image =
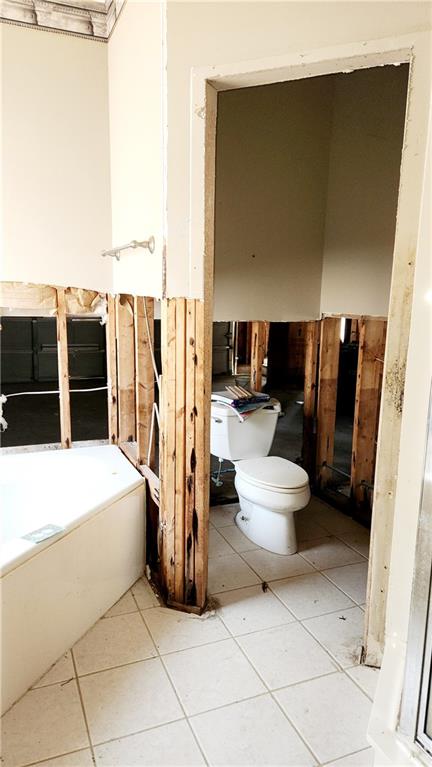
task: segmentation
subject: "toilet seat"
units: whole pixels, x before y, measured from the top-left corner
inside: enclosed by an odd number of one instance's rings
[[[266,456],[262,457],[243,460],[235,461],[236,474],[242,479],[249,484],[265,490],[283,494],[294,494],[303,492],[305,488],[309,486],[309,479],[306,471],[296,464],[284,458],[275,456]]]

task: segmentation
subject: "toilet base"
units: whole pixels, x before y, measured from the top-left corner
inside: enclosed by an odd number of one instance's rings
[[[239,493],[240,509],[235,518],[236,524],[248,539],[270,552],[282,555],[291,555],[297,553],[297,540],[295,528],[293,511],[276,512],[252,502],[243,497]]]

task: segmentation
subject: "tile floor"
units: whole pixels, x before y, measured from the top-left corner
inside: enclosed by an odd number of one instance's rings
[[[149,765],[245,765],[308,767],[314,765],[369,767],[374,760],[365,735],[378,672],[358,665],[362,636],[367,569],[368,533],[363,528],[314,498],[306,510],[298,514],[299,554],[284,558],[255,547],[234,525],[235,504],[211,509],[209,585],[214,610],[202,617],[188,616],[161,607],[146,581],[141,579],[2,719],[3,767],[94,767],[129,767]]]

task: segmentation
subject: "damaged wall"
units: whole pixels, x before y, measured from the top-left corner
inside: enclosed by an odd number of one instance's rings
[[[100,251],[110,245],[111,236],[108,109],[107,49],[105,44],[76,37],[6,24],[1,24],[3,109],[2,121],[3,258],[0,279],[63,285],[85,286],[90,289],[107,290],[112,289],[112,267],[109,261],[100,257]]]

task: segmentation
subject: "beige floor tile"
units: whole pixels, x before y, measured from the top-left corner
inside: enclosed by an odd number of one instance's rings
[[[292,622],[295,620],[293,616],[289,611],[274,595],[270,590],[264,592],[261,584],[249,587],[218,594],[217,598],[218,606],[218,613],[231,633],[236,636]]]
[[[275,554],[262,549],[258,549],[243,554],[243,557],[265,582],[303,574],[314,571],[312,566],[302,558],[299,554],[295,554],[286,556]]]
[[[63,682],[75,677],[75,670],[73,664],[71,653],[70,650],[64,654],[38,682],[32,688],[37,688],[56,683]]]
[[[295,513],[295,524],[297,537],[298,541],[311,540],[324,537],[329,534],[316,520],[302,510]]]
[[[325,575],[342,590],[353,600],[359,604],[363,604],[366,599],[368,568],[368,562],[361,563],[329,569],[325,571]]]
[[[348,545],[353,548],[365,557],[369,558],[370,540],[370,531],[360,526],[359,529],[354,531],[342,531],[336,535]]]
[[[240,509],[239,504],[232,504],[210,507],[210,521],[215,528],[221,528],[225,526],[234,524],[234,518]]]
[[[286,688],[274,694],[290,719],[322,762],[330,761],[367,747],[366,733],[371,707],[370,701],[342,672],[329,676],[323,677]]]
[[[213,527],[209,529],[209,558],[219,557],[220,556],[229,555],[233,553],[232,547],[229,545],[225,539],[216,528]]]
[[[193,767],[206,764],[189,726],[185,720],[181,720],[134,735],[119,739],[95,748],[95,754],[97,767],[150,767]]]
[[[364,613],[359,607],[345,609],[334,613],[305,620],[304,624],[316,638],[331,654],[343,668],[352,666],[358,663],[360,658],[363,639],[364,623]]]
[[[123,614],[110,618],[104,618],[98,621],[82,639],[77,642],[73,649],[78,675],[86,674],[157,656],[152,640],[139,612],[128,614]]]
[[[313,566],[319,570],[360,562],[364,562],[364,558],[357,552],[352,549],[335,537],[329,536],[329,537],[303,542],[299,546],[299,551],[303,557],[307,559]]]
[[[92,742],[98,744],[108,740],[118,738],[184,717],[183,713],[162,664],[161,660],[157,658],[143,661],[119,668],[104,671],[81,678],[80,684]]]
[[[259,583],[259,578],[244,561],[238,554],[233,552],[229,555],[209,560],[208,575],[208,590],[210,594],[214,594],[231,589],[235,589],[254,584]]]
[[[321,504],[319,507],[317,502],[314,509],[314,517],[317,522],[329,532],[335,535],[339,535],[341,533],[354,533],[366,529],[356,522],[348,516],[326,504]]]
[[[131,591],[137,603],[139,609],[143,610],[152,607],[156,607],[160,606],[160,602],[155,594],[146,578],[144,577],[140,579],[132,586]]]
[[[308,767],[315,764],[313,757],[272,698],[268,694],[254,699],[241,702],[193,717],[190,721],[207,758],[209,764],[250,767],[254,765],[258,767],[282,765],[286,767]]]
[[[316,495],[311,495],[310,500],[304,511],[307,513],[313,513],[320,512],[327,509],[334,509],[330,505]]]
[[[130,590],[124,594],[118,602],[113,605],[113,607],[108,610],[104,617],[111,617],[116,616],[121,614],[134,612],[138,610],[138,608]]]
[[[252,664],[269,688],[275,689],[336,671],[337,667],[330,657],[298,622],[287,625],[239,637],[238,641]]]
[[[165,656],[164,661],[179,696],[188,715],[191,715],[257,695],[265,691],[264,686],[234,641],[227,640]]]
[[[326,767],[373,767],[374,763],[374,751],[371,747],[356,753],[326,764]]]
[[[217,615],[210,616],[205,618],[165,608],[156,608],[152,610],[143,611],[143,615],[157,648],[161,654],[177,651],[224,639],[229,637],[229,633]]]
[[[94,765],[90,749],[86,749],[78,751],[41,762],[37,762],[37,767],[94,767]]]
[[[89,744],[76,681],[74,680],[66,684],[58,684],[31,690],[6,713],[2,720],[2,767],[18,767],[55,756],[88,747]]]
[[[319,573],[315,573],[294,577],[271,583],[271,589],[287,606],[298,619],[303,619],[320,615],[344,608],[353,607],[354,603],[344,594]]]
[[[379,677],[379,669],[374,668],[363,665],[359,665],[352,668],[347,669],[347,672],[351,678],[355,681],[368,696],[373,700],[374,698]]]
[[[258,546],[246,537],[238,527],[235,524],[220,528],[221,534],[235,551],[241,553],[259,548]]]

